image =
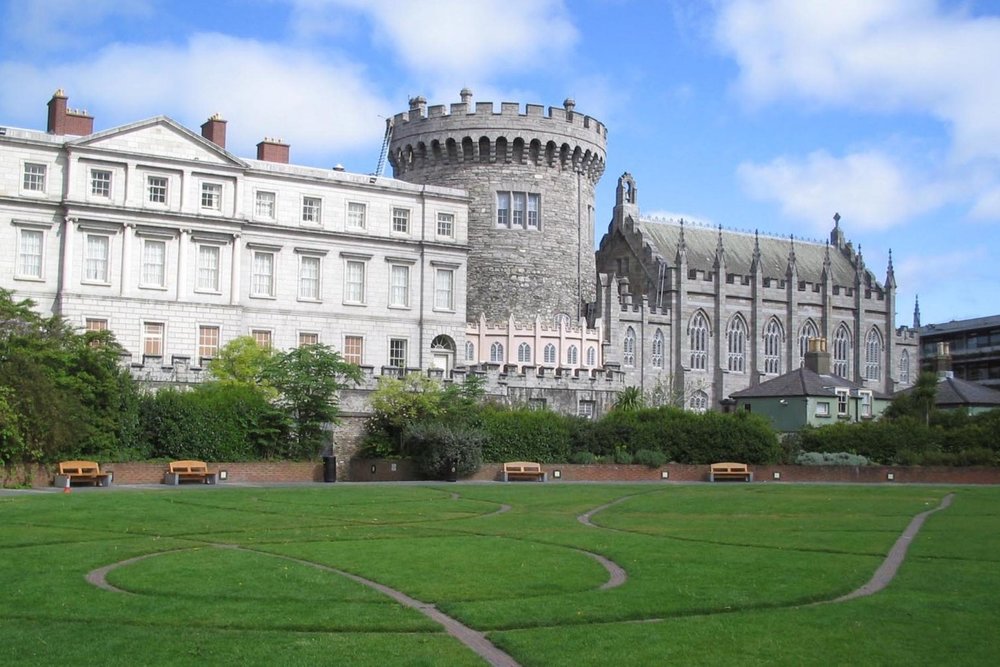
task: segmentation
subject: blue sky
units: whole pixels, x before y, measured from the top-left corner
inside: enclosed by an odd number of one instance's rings
[[[292,162],[369,173],[375,168],[386,116],[406,109],[408,97],[421,94],[432,104],[456,103],[462,86],[473,89],[476,101],[508,101],[560,106],[566,97],[609,127],[608,166],[598,192],[598,240],[608,228],[617,177],[627,170],[636,178],[642,214],[682,217],[725,227],[815,239],[827,238],[834,215],[882,281],[891,247],[898,285],[897,324],[910,324],[917,293],[924,324],[1000,313],[1000,5],[989,0],[675,0],[261,0],[194,2],[178,0],[88,0],[85,11],[78,0],[13,0],[0,6],[0,125],[45,129],[45,104],[58,87],[68,91],[71,107],[88,109],[98,130],[162,114],[196,130],[215,111],[228,120],[228,147],[238,155],[254,156],[255,144],[267,135],[291,143]]]

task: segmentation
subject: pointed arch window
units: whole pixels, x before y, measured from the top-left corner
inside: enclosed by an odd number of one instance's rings
[[[475,361],[475,348],[473,342],[466,342],[465,349],[466,357],[466,361]]]
[[[819,338],[819,332],[815,323],[811,320],[806,320],[800,331],[799,340],[799,366],[804,365],[804,361],[805,355],[808,350],[808,342],[810,338]]]
[[[868,380],[876,381],[881,379],[881,359],[883,347],[881,335],[877,328],[873,327],[867,334],[865,342],[865,379]]]
[[[596,349],[593,345],[587,348],[586,359],[586,365],[590,367],[596,366]]]
[[[494,363],[504,363],[505,359],[504,354],[504,346],[499,342],[495,342],[491,345],[490,352],[490,361]]]
[[[777,319],[772,318],[765,327],[763,338],[764,338],[764,372],[768,374],[781,374],[781,342],[783,337],[781,326]]]
[[[555,365],[557,360],[556,349],[554,345],[550,343],[546,345],[543,350],[543,363],[550,365]]]
[[[900,355],[899,370],[899,379],[902,384],[910,384],[910,356],[908,350],[904,349]]]
[[[729,372],[744,373],[746,369],[746,356],[745,352],[746,348],[747,328],[745,322],[741,316],[737,315],[731,321],[727,330],[727,337],[728,355],[727,359]]]
[[[664,337],[661,329],[657,329],[653,338],[651,360],[653,368],[663,368],[664,362]]]
[[[578,365],[579,358],[578,349],[576,345],[571,345],[567,351],[567,364],[570,366],[574,366]]]
[[[634,329],[632,327],[628,327],[623,341],[623,366],[634,367],[635,365],[635,349],[636,337]]]
[[[689,336],[690,360],[690,366],[692,370],[707,370],[708,334],[708,328],[707,319],[702,311],[698,311],[692,318],[688,332]]]
[[[518,363],[525,364],[530,364],[532,360],[531,349],[530,345],[523,341],[518,347],[517,357]]]
[[[708,396],[704,391],[698,390],[693,393],[689,400],[688,405],[689,410],[694,412],[703,413],[707,411],[708,405]]]
[[[833,349],[833,373],[838,376],[849,379],[849,366],[850,334],[846,326],[842,324],[837,330],[834,338]]]

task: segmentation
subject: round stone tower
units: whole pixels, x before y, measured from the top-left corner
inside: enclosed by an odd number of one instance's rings
[[[519,320],[562,313],[578,319],[584,304],[595,300],[594,208],[595,190],[606,163],[606,127],[595,119],[575,112],[572,99],[559,108],[528,104],[522,114],[519,103],[502,103],[498,114],[492,102],[471,103],[472,91],[462,90],[460,103],[427,107],[424,97],[412,98],[408,112],[395,115],[388,156],[396,178],[410,182],[460,188],[470,193],[467,313],[473,319],[483,312],[489,320],[506,319],[511,313]]]

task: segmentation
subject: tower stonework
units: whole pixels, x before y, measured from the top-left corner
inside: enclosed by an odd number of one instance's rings
[[[605,169],[607,127],[593,118],[577,113],[572,99],[559,108],[528,104],[522,113],[519,103],[502,103],[498,114],[492,102],[471,103],[472,93],[465,88],[458,103],[428,107],[423,97],[412,98],[409,111],[395,115],[388,155],[395,177],[404,181],[464,189],[470,197],[468,234],[469,242],[467,312],[470,319],[482,314],[491,320],[565,314],[579,319],[585,304],[595,301],[594,209],[595,189]]]

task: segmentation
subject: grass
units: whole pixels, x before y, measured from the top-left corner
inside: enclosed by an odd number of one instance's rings
[[[358,485],[341,484],[293,488],[188,488],[164,490],[83,490],[69,494],[23,492],[0,496],[0,663],[14,665],[99,660],[108,664],[365,664],[450,665],[483,664],[476,655],[419,612],[326,567],[374,580],[436,607],[487,636],[524,665],[773,664],[994,664],[1000,640],[1000,489],[984,487],[809,485],[570,485],[548,484]],[[877,595],[844,603],[805,606],[834,599],[866,582],[910,520],[954,491],[953,507],[930,516],[893,584]],[[107,582],[126,593],[103,591],[84,580],[89,571],[144,554],[151,556],[108,572]],[[609,575],[587,552],[610,558],[625,569],[629,578],[620,588],[601,590]],[[581,525],[576,516],[614,502],[591,518],[596,527]]]

